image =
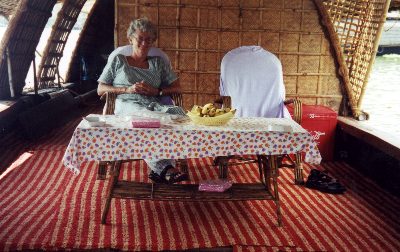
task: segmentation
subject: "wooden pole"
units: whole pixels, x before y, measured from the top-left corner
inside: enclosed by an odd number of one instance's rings
[[[10,97],[14,98],[15,97],[15,93],[13,84],[12,69],[10,56],[9,49],[7,46],[6,52],[7,58],[8,74],[9,83],[10,93]]]
[[[35,53],[34,51],[33,60],[33,70],[34,86],[34,92],[36,96],[38,93],[38,82],[36,72],[36,66],[35,57]]]

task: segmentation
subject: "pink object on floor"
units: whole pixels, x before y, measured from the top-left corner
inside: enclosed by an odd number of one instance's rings
[[[131,121],[132,127],[137,128],[158,128],[162,125],[161,124],[159,119],[149,118],[139,118],[135,119],[132,119]]]
[[[230,188],[232,186],[232,182],[226,179],[215,179],[213,180],[207,180],[200,182],[199,187],[199,191],[218,192],[223,192]]]

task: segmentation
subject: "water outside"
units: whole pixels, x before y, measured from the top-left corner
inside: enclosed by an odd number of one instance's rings
[[[400,139],[400,62],[400,54],[390,54],[377,57],[373,66],[367,88],[363,99],[362,108],[365,112],[369,113],[370,117],[366,124],[372,128],[376,128],[389,134],[398,139]]]

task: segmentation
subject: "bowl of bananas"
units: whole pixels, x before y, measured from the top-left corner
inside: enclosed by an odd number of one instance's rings
[[[216,108],[213,103],[209,103],[203,106],[194,105],[190,112],[188,110],[187,114],[193,123],[201,125],[214,126],[225,125],[228,121],[234,117],[236,110],[229,108]]]

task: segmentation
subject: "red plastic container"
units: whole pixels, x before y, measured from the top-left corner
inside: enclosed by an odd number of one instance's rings
[[[337,112],[328,107],[320,105],[306,105],[302,104],[302,121],[301,126],[310,132],[317,144],[322,157],[322,161],[333,161],[334,157],[334,140],[337,121]],[[290,104],[287,107],[291,115],[293,116],[293,108]]]

